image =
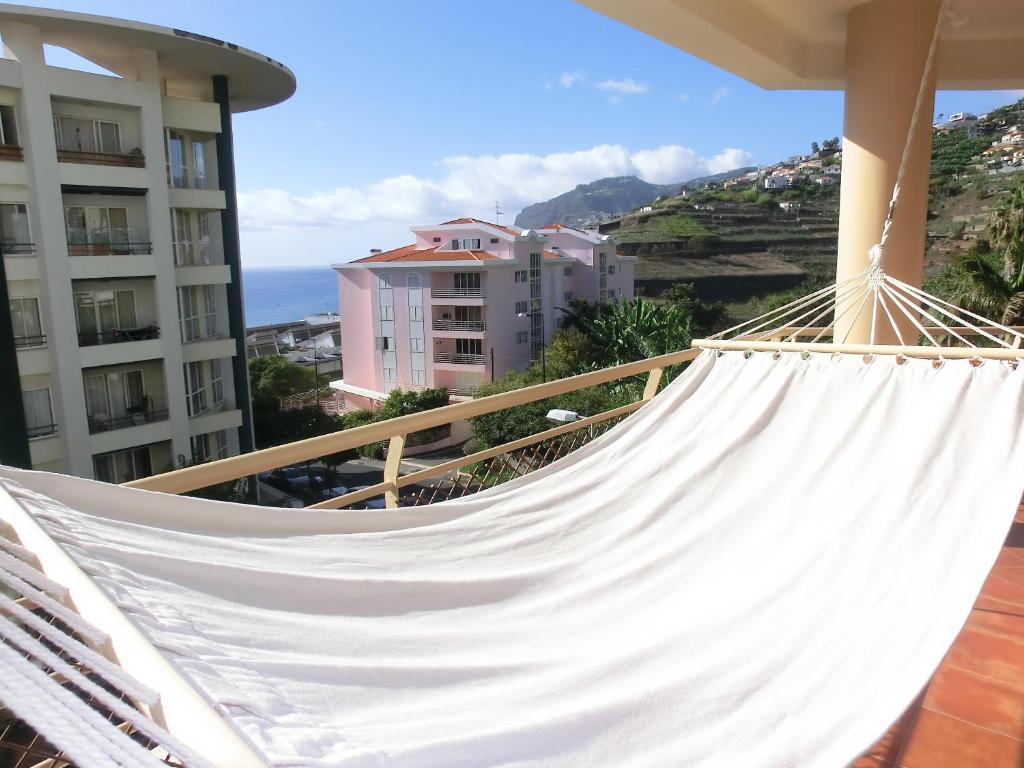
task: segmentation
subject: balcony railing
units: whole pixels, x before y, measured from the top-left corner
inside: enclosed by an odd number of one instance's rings
[[[434,363],[469,365],[484,365],[486,361],[485,355],[481,354],[435,352],[434,357]]]
[[[449,299],[458,298],[485,298],[485,291],[481,288],[434,288],[432,291],[432,298],[445,298]]]
[[[23,161],[23,151],[21,147],[16,145],[0,145],[0,160],[5,161]]]
[[[31,256],[35,254],[35,248],[34,243],[4,242],[0,242],[0,253],[4,256]]]
[[[30,439],[57,434],[57,424],[46,424],[42,425],[29,426],[27,429],[27,435]]]
[[[109,431],[168,420],[169,415],[168,410],[164,410],[134,411],[121,416],[110,417],[105,414],[95,414],[88,417],[90,435],[100,432]]]
[[[83,347],[90,346],[156,339],[160,337],[160,330],[158,325],[150,325],[133,329],[114,329],[106,331],[79,333],[79,345]]]
[[[46,346],[46,340],[47,338],[45,334],[29,336],[15,336],[14,339],[16,349],[26,349],[37,348]]]
[[[110,243],[68,243],[68,250],[69,256],[97,256],[120,255],[147,255],[152,253],[152,242],[141,242],[126,241]]]
[[[432,324],[433,330],[440,331],[455,331],[482,332],[486,331],[486,323],[481,320],[466,321],[442,319],[440,320],[433,320]]]
[[[65,149],[57,149],[57,156],[58,162],[141,168],[145,167],[145,157],[141,152],[121,153],[94,152],[88,151]]]

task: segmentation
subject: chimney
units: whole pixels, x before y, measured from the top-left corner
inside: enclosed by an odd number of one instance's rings
[[[382,250],[378,248],[374,248],[370,249],[370,255],[373,255],[378,254],[382,252]]]

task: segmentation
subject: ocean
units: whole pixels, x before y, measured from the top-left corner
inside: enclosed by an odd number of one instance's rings
[[[310,267],[272,268],[243,268],[243,293],[246,327],[301,320],[304,316],[320,312],[338,311],[337,273],[327,265]]]

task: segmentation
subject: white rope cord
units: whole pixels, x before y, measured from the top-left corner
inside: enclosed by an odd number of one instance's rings
[[[150,739],[160,744],[173,754],[196,768],[206,764],[203,760],[144,715],[104,689],[46,647],[22,627],[0,616],[0,636],[42,662],[72,685],[92,697],[109,711]],[[108,730],[122,733],[113,725],[108,723]],[[54,682],[53,686],[60,687],[59,683]]]
[[[922,335],[926,336],[933,346],[941,346],[937,341],[914,316],[912,312],[908,311],[905,305],[906,300],[894,291],[887,285],[883,284],[882,289],[893,301],[895,307],[901,311],[919,331]],[[910,308],[913,309],[913,304]]]
[[[835,309],[839,302],[857,295],[860,286],[854,284],[841,293],[831,291],[826,298],[824,304],[816,304],[808,311],[796,318],[789,320],[787,326],[797,328],[790,335],[790,339],[803,333],[806,329],[814,326]],[[777,331],[770,329],[757,338],[761,340],[777,335]],[[795,325],[816,312],[819,314],[799,327]]]
[[[995,328],[1020,340],[1024,341],[1024,335],[1019,332],[1000,323],[995,322],[967,310],[955,306],[936,296],[928,294],[921,290],[890,276],[886,276],[888,281],[911,293],[922,300],[929,303],[933,302],[948,307],[973,319],[984,323],[989,327]],[[997,343],[1005,344],[1008,348],[1014,346],[987,333],[982,326],[972,326],[981,333]],[[949,317],[960,320],[964,319],[945,312]],[[964,321],[965,325],[971,326],[968,322]]]
[[[94,768],[167,768],[163,762],[114,727],[76,695],[50,679],[44,671],[5,643],[0,643],[0,677],[4,682],[2,693],[5,706],[78,765]]]
[[[38,559],[32,551],[0,535],[0,549],[17,558],[33,566],[38,562]]]
[[[4,552],[0,552],[0,568],[9,573],[23,580],[59,600],[64,600],[68,595],[67,588],[51,580],[35,568],[20,560]]]
[[[915,307],[914,302],[905,296],[900,297],[905,301],[913,308],[937,326],[968,346],[976,346],[975,344],[963,336],[954,328],[948,326],[940,319],[919,306]],[[886,284],[888,289],[893,290],[890,285]],[[979,327],[978,331],[985,333]],[[943,315],[948,313],[939,313]]]
[[[915,102],[903,149],[891,198],[879,241],[872,251],[877,250],[877,263],[883,263],[885,247],[893,224],[895,211],[898,203],[918,124],[920,119],[928,89],[928,84],[935,66],[935,61],[943,23],[949,12],[949,0],[943,0],[939,9],[928,51],[923,72]]]
[[[109,640],[109,636],[95,627],[69,608],[40,591],[21,579],[0,569],[0,582],[42,608],[90,642],[98,646],[104,646]]]
[[[155,706],[159,700],[158,694],[129,675],[114,663],[68,634],[4,595],[0,594],[0,614],[5,613],[38,633],[90,668],[98,675],[140,703],[150,707]]]

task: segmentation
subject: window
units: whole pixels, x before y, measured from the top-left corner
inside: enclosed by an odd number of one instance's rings
[[[415,385],[424,385],[426,382],[425,371],[421,369],[414,369],[411,373],[411,383]]]
[[[120,126],[117,122],[72,117],[64,115],[54,115],[54,124],[57,149],[65,151],[94,152],[118,154],[122,153]]]
[[[422,311],[422,306],[418,305],[411,305],[408,307],[409,319],[410,322],[421,322],[423,318]]]
[[[563,297],[564,302],[571,302],[573,299],[573,292],[571,291],[568,291],[564,292]]]
[[[168,129],[166,136],[167,163],[168,181],[169,185],[174,188],[188,188],[188,175],[185,154],[185,138],[180,132]]]
[[[387,304],[381,304],[379,308],[380,312],[380,319],[384,321],[389,321],[394,320],[394,309],[393,305]]]
[[[380,351],[384,352],[396,350],[395,338],[390,336],[382,336],[378,338],[378,347]]]
[[[15,298],[9,300],[10,311],[16,348],[24,348],[44,345],[45,339],[41,327],[38,298]]]
[[[459,248],[459,240],[457,239],[452,239],[451,242],[451,249],[454,250],[458,250]]]
[[[134,290],[103,290],[102,291],[78,292],[74,293],[76,319],[80,345],[102,344],[120,340],[116,333],[121,330],[135,330],[138,326]]]
[[[410,339],[410,351],[414,353],[424,353],[424,339],[415,337]]]
[[[515,272],[514,283],[527,283],[527,270],[518,270]]]
[[[387,273],[381,273],[377,275],[378,283],[378,287],[382,289],[387,289],[392,287],[392,276]]]
[[[481,284],[481,276],[477,271],[472,273],[453,273],[453,280],[454,288],[458,290],[471,291],[479,291]]]
[[[563,276],[567,277],[571,277],[573,274],[573,268],[570,266],[563,268]]]
[[[185,365],[186,400],[188,416],[192,417],[204,412],[207,408],[206,386],[201,362],[192,362]]]
[[[613,276],[616,272],[616,266],[612,265],[608,267],[608,274]]]
[[[498,238],[490,238],[490,244],[498,244],[499,240]]]
[[[0,144],[7,146],[19,146],[18,131],[14,107],[6,105],[0,105]]]
[[[482,341],[479,339],[468,339],[456,338],[456,354],[482,355]]]
[[[193,172],[194,188],[199,189],[207,189],[206,179],[205,158],[204,144],[200,141],[193,140],[191,144],[192,148]]]
[[[480,242],[481,242],[479,238],[464,238],[461,242],[463,250],[480,250]]]
[[[218,404],[224,401],[222,366],[222,361],[219,359],[213,359],[209,361],[210,371],[210,389],[213,403]]]
[[[152,468],[149,447],[142,447],[111,453],[98,455],[93,458],[94,466],[94,473],[97,480],[118,484],[142,478],[152,474]]]
[[[197,297],[193,286],[178,287],[178,311],[182,342],[190,342],[200,338],[200,328]]]
[[[191,452],[193,461],[198,461],[205,462],[210,460],[210,455],[209,434],[194,435],[190,439]]]
[[[200,263],[204,265],[209,265],[213,263],[213,255],[210,228],[209,213],[206,211],[199,211],[196,216],[198,224],[198,239]]]
[[[439,237],[433,237],[432,240],[432,242],[436,243],[440,243],[441,242],[441,238]]]
[[[31,253],[33,250],[26,204],[20,203],[0,203],[0,250],[5,254]]]
[[[406,283],[408,289],[420,289],[422,286],[422,281],[420,273],[415,272],[407,274]]]
[[[66,206],[65,211],[67,240],[70,255],[91,254],[123,254],[129,252],[130,236],[128,222],[127,209],[118,207],[82,206]]]
[[[481,307],[477,306],[473,307],[458,307],[454,307],[455,320],[462,322],[479,322],[482,318],[482,312]]]
[[[123,370],[100,374],[83,376],[87,414],[92,432],[134,425],[137,419],[144,422],[147,402],[143,372],[139,370]]]
[[[517,301],[515,304],[515,314],[520,315],[524,315],[528,313],[528,301]]]
[[[516,344],[523,344],[527,343],[529,335],[527,331],[518,331],[515,336]]]
[[[52,411],[50,392],[49,388],[40,388],[22,392],[23,409],[26,421],[28,438],[30,438],[53,434],[56,432]]]
[[[226,430],[221,430],[215,433],[217,442],[217,458],[227,458],[229,451],[228,436]]]
[[[171,216],[174,260],[175,266],[183,266],[195,264],[190,216],[188,211],[179,209],[171,209]]]
[[[216,290],[216,285],[203,285],[204,301],[204,320],[206,336],[211,337],[218,335],[217,301]]]
[[[607,287],[607,274],[608,270],[607,263],[607,257],[606,253],[599,253],[598,277],[599,297],[599,301],[606,301],[609,297]]]
[[[384,383],[394,383],[396,380],[396,369],[389,367],[383,367],[382,370],[382,375]]]

